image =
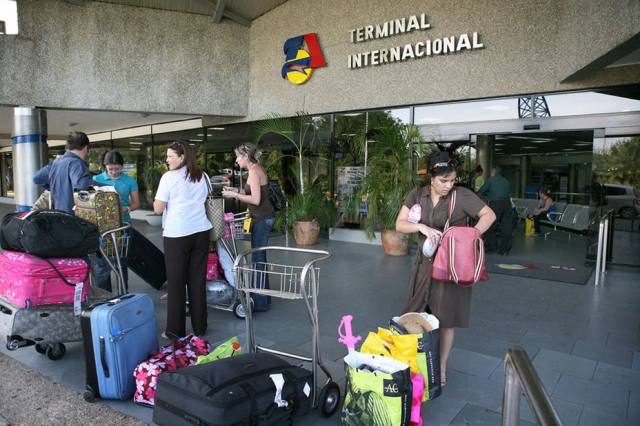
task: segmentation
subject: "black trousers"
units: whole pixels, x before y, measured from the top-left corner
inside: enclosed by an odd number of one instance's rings
[[[538,214],[533,216],[534,222],[534,229],[536,233],[541,233],[541,226],[540,221],[544,219],[546,219],[546,212],[542,212]]]
[[[489,201],[489,205],[496,215],[496,220],[486,234],[485,241],[487,250],[491,251],[496,250],[500,253],[506,253],[510,251],[513,243],[513,235],[514,223],[513,210],[509,199],[501,199],[497,200]]]
[[[206,282],[206,272],[209,241],[209,230],[182,237],[172,238],[164,237],[164,251],[168,288],[167,320],[166,333],[169,338],[186,336],[185,285],[187,290],[193,333],[200,336],[206,333],[207,327]]]

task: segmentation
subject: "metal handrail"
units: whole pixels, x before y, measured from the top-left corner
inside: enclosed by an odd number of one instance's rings
[[[609,227],[610,220],[613,216],[615,210],[611,209],[600,217],[598,232],[598,240],[596,260],[595,283],[594,283],[596,287],[600,284],[601,279],[606,271],[606,267],[608,251],[609,235]]]
[[[545,426],[560,426],[562,423],[537,373],[524,349],[518,346],[513,346],[508,351],[504,358],[505,370],[505,378],[502,413],[502,426],[514,426],[519,424],[520,394],[524,393],[531,410],[539,424]]]

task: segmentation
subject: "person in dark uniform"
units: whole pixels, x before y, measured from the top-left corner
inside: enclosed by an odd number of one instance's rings
[[[487,233],[485,240],[486,248],[488,252],[497,250],[500,255],[505,255],[510,251],[513,241],[513,211],[510,199],[509,181],[501,175],[500,168],[496,166],[491,169],[490,176],[477,192],[487,199],[490,207],[495,213],[497,219]],[[498,239],[498,232],[501,237]]]
[[[472,191],[463,187],[453,187],[456,176],[456,162],[447,152],[440,151],[430,155],[427,160],[427,171],[429,182],[426,187],[416,187],[407,194],[396,221],[396,231],[404,233],[419,233],[419,248],[428,237],[434,244],[438,243],[448,218],[448,206],[451,192],[455,190],[457,201],[450,220],[451,225],[466,225],[468,218],[477,218],[476,228],[482,233],[488,230],[495,219],[495,213]],[[439,319],[441,332],[440,354],[441,358],[441,386],[446,385],[446,368],[448,357],[453,345],[455,327],[467,328],[469,323],[469,314],[472,288],[462,287],[450,282],[443,282],[431,279],[432,258],[426,256],[419,249],[411,275],[404,312],[418,312],[429,311]],[[416,204],[421,205],[421,217],[418,223],[408,222],[409,209]]]

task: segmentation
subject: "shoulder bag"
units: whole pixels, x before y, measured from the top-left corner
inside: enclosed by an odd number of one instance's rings
[[[206,216],[213,226],[210,232],[210,241],[218,241],[224,234],[225,225],[224,216],[224,199],[221,197],[214,197],[210,180],[207,174],[203,172],[203,178],[205,178],[208,190],[208,194],[205,203]]]
[[[432,280],[453,282],[462,287],[470,287],[478,281],[485,281],[489,278],[485,266],[484,245],[480,233],[475,227],[461,226],[449,226],[456,200],[456,191],[453,190],[449,202],[448,217],[441,240],[434,259],[432,269]]]

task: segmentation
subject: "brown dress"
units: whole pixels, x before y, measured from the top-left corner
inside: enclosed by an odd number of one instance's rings
[[[468,327],[471,296],[471,288],[460,287],[454,283],[431,280],[432,259],[424,257],[421,248],[426,236],[419,233],[419,249],[411,275],[404,312],[420,312],[427,311],[427,307],[440,321],[440,328],[451,328],[455,327],[464,328]],[[431,199],[429,187],[418,187],[409,192],[404,201],[404,205],[410,208],[415,204],[420,204],[422,208],[421,217],[421,222],[434,229],[443,230],[448,216],[448,205],[451,192],[446,197],[442,197],[434,207]],[[456,187],[456,203],[450,225],[466,225],[468,217],[476,217],[479,212],[485,205],[475,193],[463,187]]]

